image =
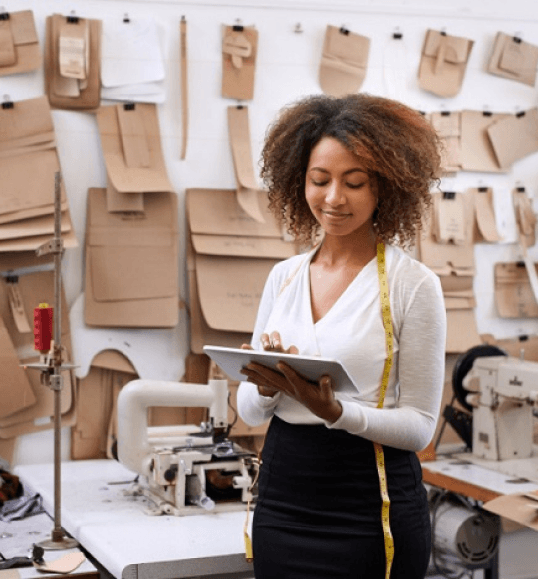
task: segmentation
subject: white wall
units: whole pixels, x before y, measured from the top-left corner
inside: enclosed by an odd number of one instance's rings
[[[258,158],[266,128],[280,107],[300,96],[321,91],[316,78],[326,24],[344,25],[353,31],[371,37],[369,66],[362,91],[391,96],[385,81],[382,57],[394,31],[402,32],[407,58],[401,97],[405,103],[425,111],[476,109],[488,108],[497,112],[512,112],[537,106],[535,88],[487,74],[484,70],[496,31],[521,35],[524,40],[538,44],[538,4],[532,0],[453,0],[435,3],[430,0],[335,0],[207,1],[143,0],[0,0],[0,5],[9,11],[33,9],[42,45],[46,16],[55,12],[118,22],[127,13],[131,19],[154,17],[162,27],[162,43],[167,65],[167,101],[159,107],[162,142],[169,175],[179,197],[180,225],[184,223],[183,194],[186,187],[208,187],[233,188],[235,184],[227,130],[226,107],[235,103],[220,97],[221,67],[221,25],[238,23],[257,26],[259,38],[254,100],[248,103],[254,159]],[[53,111],[63,175],[67,190],[73,222],[80,246],[66,252],[63,269],[65,289],[70,306],[83,289],[83,250],[87,188],[106,186],[106,175],[95,118],[91,113]],[[417,73],[423,39],[427,28],[444,29],[450,34],[467,37],[475,40],[462,90],[454,99],[441,99],[420,90],[417,83]],[[475,282],[477,324],[480,333],[491,333],[500,338],[537,332],[537,320],[501,320],[496,314],[493,299],[493,262],[518,259],[515,243],[475,246],[477,274]],[[498,207],[507,206],[510,190],[517,184],[523,185],[535,197],[538,177],[538,156],[534,155],[517,163],[508,175],[462,173],[444,183],[447,189],[464,191],[467,187],[492,186]],[[181,131],[178,29],[182,14],[188,22],[189,85],[189,138],[186,160],[179,159]],[[6,94],[14,101],[43,95],[43,71],[0,78],[0,99]],[[15,463],[50,461],[52,453],[51,432],[24,438],[19,441]],[[499,227],[509,241],[514,241],[513,215],[499,211]],[[185,297],[184,236],[181,240],[180,288]],[[187,335],[186,321],[183,317],[177,332]],[[68,456],[68,436],[64,435],[63,455]],[[302,33],[294,32],[299,23]]]

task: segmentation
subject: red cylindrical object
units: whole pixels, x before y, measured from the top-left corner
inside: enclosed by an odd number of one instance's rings
[[[46,304],[41,304],[34,309],[34,348],[42,353],[50,351],[53,332],[53,308]]]

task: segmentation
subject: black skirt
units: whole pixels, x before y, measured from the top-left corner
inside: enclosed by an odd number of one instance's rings
[[[257,579],[385,579],[385,553],[381,517],[381,497],[373,443],[343,430],[329,429],[322,425],[293,425],[274,416],[269,427],[262,455],[263,461],[259,482],[259,496],[253,519],[254,572]],[[425,577],[429,561],[431,545],[431,529],[426,493],[422,481],[420,464],[415,453],[384,446],[390,506],[390,522],[395,551],[390,579],[421,579]]]

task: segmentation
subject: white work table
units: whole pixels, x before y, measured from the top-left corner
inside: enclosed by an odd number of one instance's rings
[[[500,461],[495,461],[477,458],[471,453],[457,453],[447,457],[440,456],[435,460],[422,463],[424,482],[466,495],[478,500],[487,501],[501,495],[530,492],[538,490],[538,455],[531,458]]]
[[[115,460],[97,460],[67,461],[61,464],[62,477],[61,526],[80,543],[111,575],[118,579],[171,579],[192,577],[253,578],[252,564],[246,562],[244,551],[243,529],[246,511],[182,516],[150,516],[143,511],[151,504],[143,497],[125,496],[123,492],[137,476]],[[28,490],[39,493],[43,498],[44,508],[50,513],[54,513],[54,473],[52,464],[19,465],[14,470]]]
[[[51,517],[45,512],[18,520],[8,521],[0,521],[0,551],[7,560],[16,557],[32,557],[32,549],[34,545],[51,539],[51,533],[54,527],[54,523]],[[96,568],[86,558],[80,566],[69,574],[76,579],[80,577],[85,579],[89,577],[98,578],[99,574]],[[16,573],[20,579],[32,579],[45,576],[42,572],[32,566],[28,567],[16,567]],[[78,548],[72,548],[63,550],[46,551],[44,556],[45,562],[51,562],[61,558],[65,555],[79,552]],[[46,576],[50,579],[65,575],[54,573],[47,573]],[[0,577],[3,576],[4,571],[0,571]]]

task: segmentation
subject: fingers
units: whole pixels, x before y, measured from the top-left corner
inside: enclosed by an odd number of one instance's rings
[[[318,398],[317,384],[307,379],[289,365],[283,362],[279,362],[277,365],[278,370],[283,374],[287,382],[287,393],[295,399],[309,408],[308,400],[313,397]]]
[[[273,348],[273,349],[281,351],[282,349],[282,345],[281,338],[279,332],[274,331],[276,332],[272,332],[270,336]]]
[[[262,346],[264,350],[269,351],[273,351],[286,353],[293,354],[298,354],[299,352],[298,348],[292,345],[286,351],[283,346],[282,339],[278,330],[270,333],[263,333],[260,337],[260,341]]]
[[[251,363],[242,368],[241,372],[246,375],[249,381],[259,386],[267,386],[278,390],[282,390],[283,378],[280,374],[262,365],[254,363]]]
[[[279,332],[274,331],[270,334],[265,333],[261,335],[260,339],[262,346],[265,350],[282,351],[282,343],[281,338]]]
[[[278,362],[276,365],[277,369],[290,381],[298,378],[302,378],[299,373],[290,366],[284,362]]]
[[[325,375],[323,376],[322,376],[319,382],[320,387],[324,393],[330,393],[328,392],[332,390],[332,381],[330,377],[331,376]]]
[[[251,345],[247,344],[242,344],[240,348],[246,350],[253,350],[253,347]]]

